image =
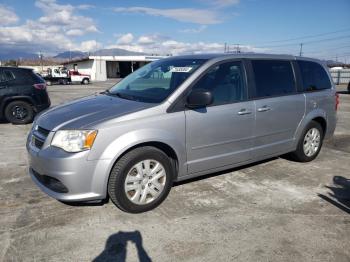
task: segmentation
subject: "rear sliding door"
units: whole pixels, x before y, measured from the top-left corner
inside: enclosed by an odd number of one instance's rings
[[[297,90],[295,77],[291,61],[285,60],[251,60],[251,69],[254,80],[254,84],[252,97],[255,101],[255,110],[256,118],[254,132],[254,149],[252,153],[254,158],[264,158],[267,156],[285,152],[293,149],[293,141],[295,132],[305,113],[305,97],[303,93],[298,93]]]

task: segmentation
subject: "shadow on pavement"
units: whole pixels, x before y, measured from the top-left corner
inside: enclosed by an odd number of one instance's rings
[[[338,94],[350,94],[348,91],[337,91]]]
[[[350,214],[350,179],[340,176],[335,176],[333,179],[334,186],[325,186],[331,191],[326,195],[322,194],[318,194],[319,197],[337,207],[343,211],[349,214]]]
[[[126,261],[127,249],[128,242],[132,243],[137,247],[138,258],[140,262],[150,262],[152,261],[145,250],[143,246],[141,232],[137,231],[128,232],[120,231],[110,236],[107,240],[105,245],[105,249],[93,260],[93,262],[114,261],[122,262]]]

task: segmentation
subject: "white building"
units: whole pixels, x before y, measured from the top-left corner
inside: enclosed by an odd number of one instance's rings
[[[90,75],[92,81],[104,81],[110,78],[122,78],[126,76],[135,70],[144,65],[148,63],[165,57],[163,56],[142,56],[138,55],[136,56],[90,56],[86,58],[79,59],[64,63],[64,65],[67,69],[71,69],[79,71],[81,73]]]

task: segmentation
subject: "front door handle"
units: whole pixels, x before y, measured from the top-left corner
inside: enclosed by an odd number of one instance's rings
[[[250,114],[253,112],[246,110],[248,109],[241,109],[238,113],[238,115],[245,115]]]
[[[265,106],[262,107],[257,109],[258,112],[265,112],[271,110],[271,108],[265,105]]]

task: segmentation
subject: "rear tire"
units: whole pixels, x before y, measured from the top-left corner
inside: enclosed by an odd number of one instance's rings
[[[162,151],[154,147],[148,146],[137,148],[127,153],[118,160],[111,172],[108,184],[108,194],[113,203],[123,211],[131,213],[139,213],[148,211],[157,207],[163,202],[169,193],[172,186],[174,174],[172,163],[168,156]]]
[[[347,89],[349,94],[350,92],[350,83],[349,81]]]
[[[322,126],[316,121],[311,121],[304,130],[302,135],[298,143],[297,150],[291,153],[290,152],[290,157],[294,160],[300,162],[309,162],[315,159],[318,155],[321,149],[323,143],[324,133]]]
[[[32,106],[28,103],[24,101],[13,101],[8,104],[5,109],[5,117],[7,121],[13,124],[27,124],[32,122],[34,116],[34,112]]]

